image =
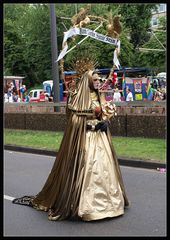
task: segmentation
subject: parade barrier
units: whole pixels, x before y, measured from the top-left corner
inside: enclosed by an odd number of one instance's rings
[[[164,101],[160,102],[148,101],[139,101],[127,102],[121,101],[123,102],[115,102],[116,108],[117,106],[117,111],[118,115],[131,114],[161,114],[166,115],[166,102]],[[27,103],[23,102],[17,103],[13,102],[15,103],[4,103],[4,113],[34,113],[32,112],[39,113],[54,113],[55,111],[55,107],[59,107],[59,111],[62,113],[66,113],[66,102],[54,103],[53,102]]]
[[[110,129],[113,136],[141,137],[154,138],[166,138],[166,115],[165,102],[164,104],[161,102],[146,106],[148,103],[132,103],[122,102],[116,104],[120,112],[115,118],[111,119],[110,124]],[[50,103],[26,104],[20,103],[17,107],[22,109],[22,112],[8,112],[6,108],[7,106],[5,102],[5,107],[4,120],[5,128],[14,129],[42,130],[51,131],[64,131],[67,124],[67,120],[65,112],[54,112],[54,106],[57,107],[65,109],[65,104]],[[49,105],[52,109],[53,107],[53,111],[45,112],[38,112],[36,108],[47,108]],[[131,113],[132,109],[137,113]],[[146,113],[142,113],[143,110]]]

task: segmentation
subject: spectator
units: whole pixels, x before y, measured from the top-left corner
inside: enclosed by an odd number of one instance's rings
[[[41,91],[40,94],[40,102],[43,101],[45,101],[45,96],[44,91]]]
[[[14,87],[12,82],[10,83],[8,83],[8,91],[12,92]]]
[[[161,89],[162,95],[162,100],[166,100],[166,87]]]
[[[132,93],[130,89],[127,89],[127,94],[126,101],[133,101],[133,97]]]
[[[14,91],[13,94],[13,102],[18,102],[18,99],[19,97],[16,91]]]
[[[111,90],[112,90],[114,86],[111,79],[106,80],[108,81],[108,88],[106,89]]]
[[[30,97],[27,92],[25,92],[25,96],[24,100],[25,102],[29,102],[30,101]]]
[[[112,80],[110,79],[105,79],[104,83],[101,85],[100,84],[100,89],[103,90],[112,90],[113,89]]]
[[[118,88],[116,88],[114,92],[113,99],[114,102],[118,102],[121,101],[121,95]]]
[[[13,101],[13,94],[11,90],[9,90],[7,94],[8,94],[8,98],[10,103],[14,102]]]
[[[161,101],[161,93],[158,91],[156,91],[154,97],[154,101]]]
[[[9,102],[9,98],[7,90],[4,95],[4,102]]]
[[[13,94],[15,91],[17,94],[17,88],[15,87],[14,86],[12,90]]]
[[[49,96],[47,92],[45,91],[44,90],[45,100],[45,101],[49,101]]]
[[[53,97],[51,95],[49,98],[49,102],[53,102]]]
[[[153,84],[152,84],[154,89],[157,89],[158,85],[156,79],[154,79]]]

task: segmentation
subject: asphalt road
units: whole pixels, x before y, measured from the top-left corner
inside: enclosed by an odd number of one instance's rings
[[[4,151],[4,214],[3,235],[6,236],[76,236],[166,236],[166,173],[162,173],[155,170],[141,169],[143,168],[125,167],[121,166],[122,173],[127,194],[131,204],[130,208],[126,209],[124,215],[119,217],[97,221],[89,222],[65,220],[63,221],[49,221],[46,212],[38,211],[30,207],[12,204],[11,199],[16,197],[20,197],[26,195],[35,195],[40,191],[50,171],[55,159],[54,157],[33,154]]]

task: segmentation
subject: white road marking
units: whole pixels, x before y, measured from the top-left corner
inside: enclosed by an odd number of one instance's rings
[[[16,198],[6,195],[4,195],[4,199],[11,201]]]

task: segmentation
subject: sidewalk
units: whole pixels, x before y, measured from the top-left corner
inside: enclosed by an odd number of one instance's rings
[[[120,165],[127,166],[143,168],[152,169],[162,168],[166,168],[166,164],[165,163],[161,163],[149,160],[145,160],[141,159],[140,160],[136,159],[130,159],[126,158],[118,157],[119,163]],[[25,147],[10,145],[4,145],[4,149],[18,152],[32,153],[34,154],[47,155],[56,157],[57,156],[57,152],[55,151],[45,150],[41,149],[37,149]]]

